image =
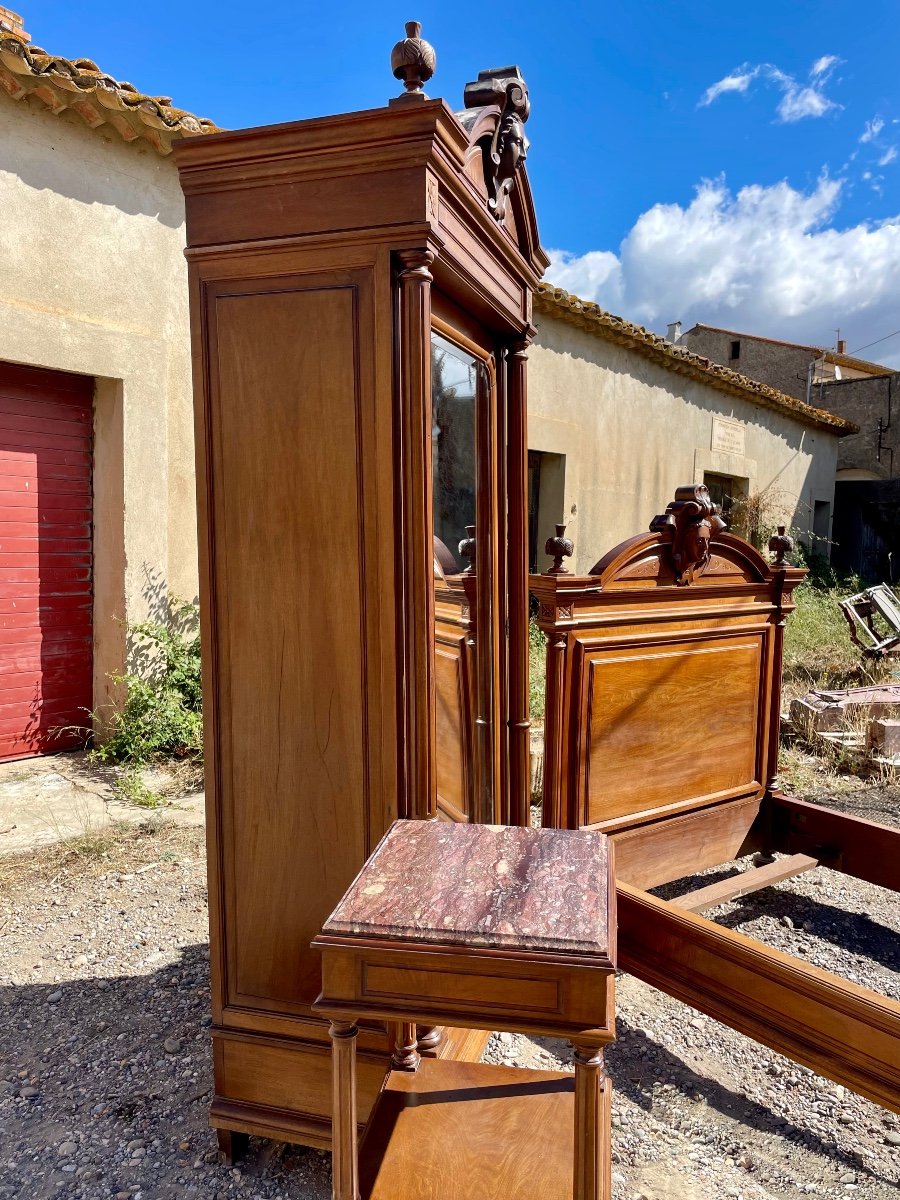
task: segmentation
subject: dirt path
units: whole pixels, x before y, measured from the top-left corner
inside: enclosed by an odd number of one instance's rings
[[[235,1171],[219,1163],[206,1118],[211,1086],[205,882],[202,831],[166,823],[132,828],[0,863],[0,1197],[165,1200],[176,1197],[328,1200],[330,1159],[317,1151],[253,1141],[248,1159]],[[803,1194],[895,1200],[900,1173],[900,1121],[642,984],[627,976],[619,980],[618,1040],[608,1057],[614,1085],[614,1200],[758,1200]],[[720,909],[716,917],[889,990],[898,988],[898,897],[819,871]],[[496,1034],[488,1056],[525,1065],[569,1064],[564,1045]]]

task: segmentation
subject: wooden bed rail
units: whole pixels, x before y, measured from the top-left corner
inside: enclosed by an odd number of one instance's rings
[[[619,967],[778,1052],[896,1112],[900,1112],[900,1004],[677,907],[623,882],[618,885]]]
[[[900,830],[777,793],[771,797],[769,808],[772,839],[779,849],[789,854],[800,853],[815,855],[822,865],[884,888],[900,891]]]

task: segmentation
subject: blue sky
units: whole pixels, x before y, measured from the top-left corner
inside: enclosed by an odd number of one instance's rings
[[[463,5],[425,3],[371,6],[349,0],[337,7],[275,1],[259,6],[197,0],[182,8],[154,9],[95,0],[89,6],[21,0],[27,27],[35,42],[54,54],[91,57],[107,72],[231,128],[380,105],[396,92],[387,57],[406,19],[416,17],[438,53],[438,70],[427,90],[459,107],[464,84],[482,67],[518,63],[530,86],[532,101],[530,170],[544,245],[554,253],[550,279],[623,315],[659,329],[678,318],[829,345],[838,326],[851,351],[900,329],[900,4],[895,0],[729,3],[725,2]],[[900,335],[864,352],[900,364]]]

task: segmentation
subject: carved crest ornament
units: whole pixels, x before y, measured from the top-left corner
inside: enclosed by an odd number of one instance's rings
[[[692,485],[678,486],[674,500],[669,503],[664,513],[656,516],[651,523],[650,531],[670,536],[672,565],[674,569],[676,585],[687,586],[705,570],[710,560],[710,541],[714,535],[728,528],[719,507],[713,503],[706,485]]]
[[[465,109],[479,109],[496,105],[502,110],[492,136],[484,139],[482,146],[485,182],[488,190],[488,207],[498,221],[505,220],[509,196],[515,186],[518,169],[525,163],[529,143],[523,127],[531,111],[527,86],[517,66],[481,71],[476,81],[467,84],[464,93]]]

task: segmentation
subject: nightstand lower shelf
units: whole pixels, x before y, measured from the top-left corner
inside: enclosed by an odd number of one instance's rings
[[[416,1072],[392,1071],[369,1119],[360,1154],[360,1200],[572,1200],[573,1184],[574,1075],[445,1060],[422,1060]]]

